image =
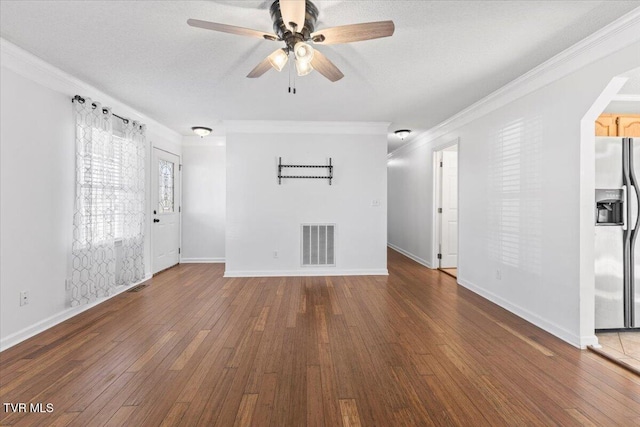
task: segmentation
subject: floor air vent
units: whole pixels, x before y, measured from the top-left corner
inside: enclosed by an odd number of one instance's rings
[[[302,224],[302,266],[335,266],[335,224]]]

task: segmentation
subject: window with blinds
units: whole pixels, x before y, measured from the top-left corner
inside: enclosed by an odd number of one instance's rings
[[[125,185],[125,178],[123,168],[125,161],[125,145],[128,141],[115,135],[111,136],[105,131],[93,128],[92,146],[84,151],[84,168],[78,172],[82,175],[79,185],[82,221],[84,226],[77,231],[81,234],[78,240],[86,242],[90,241],[97,242],[124,237],[125,202],[133,197],[128,193],[133,189]]]

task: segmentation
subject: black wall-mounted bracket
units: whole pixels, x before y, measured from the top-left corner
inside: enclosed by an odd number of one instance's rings
[[[333,173],[333,169],[332,160],[333,159],[329,158],[329,165],[286,165],[282,164],[282,159],[283,158],[279,157],[278,170],[278,184],[281,185],[281,180],[285,178],[306,179],[329,179],[329,185],[332,185]],[[323,176],[307,175],[282,175],[283,168],[326,168],[328,171],[328,175]]]

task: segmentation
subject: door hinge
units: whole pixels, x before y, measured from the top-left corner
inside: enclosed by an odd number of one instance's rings
[[[443,167],[443,163],[444,162],[440,161],[440,167]]]
[[[442,213],[442,208],[438,208],[437,212],[440,213]]]
[[[181,206],[179,206],[179,214],[181,211]]]
[[[184,165],[180,164],[179,165],[179,171],[182,171],[182,166]]]
[[[178,248],[178,253],[181,254],[181,248]]]
[[[437,255],[437,259],[442,259],[442,254],[438,253]]]

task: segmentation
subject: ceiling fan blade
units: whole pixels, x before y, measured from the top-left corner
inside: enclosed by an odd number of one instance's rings
[[[336,82],[345,76],[327,57],[322,54],[316,49],[314,53],[313,59],[311,60],[311,64],[313,68],[321,74],[332,82]]]
[[[240,27],[194,19],[188,19],[187,22],[189,26],[232,34],[252,37],[270,40],[278,40],[277,35],[266,33],[256,30]]]
[[[256,66],[247,76],[247,78],[257,78],[261,76],[271,68],[272,68],[272,66],[270,62],[268,57],[267,57]]]
[[[337,44],[368,40],[385,37],[393,35],[395,28],[393,21],[383,21],[348,25],[329,28],[311,34],[311,37],[314,42],[320,44]]]
[[[280,9],[283,21],[287,27],[293,30],[294,29],[292,23],[294,23],[296,27],[295,31],[300,32],[304,26],[306,11],[306,0],[280,0]]]

